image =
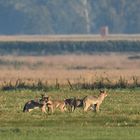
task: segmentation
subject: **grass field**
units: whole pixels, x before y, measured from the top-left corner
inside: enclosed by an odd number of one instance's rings
[[[97,113],[91,111],[84,113],[82,108],[78,108],[72,113],[66,112],[62,113],[57,109],[53,115],[43,114],[38,110],[28,113],[23,113],[22,110],[25,102],[29,100],[40,96],[41,92],[37,91],[26,90],[16,91],[0,92],[0,140],[39,140],[37,139],[46,140],[44,139],[52,140],[59,140],[57,139],[66,140],[74,139],[77,140],[113,140],[136,140],[140,139],[140,132],[139,134],[140,126],[140,108],[139,110],[140,104],[140,89],[135,89],[131,90],[125,89],[126,90],[120,89],[114,90],[108,90],[108,96],[102,104],[101,107],[101,112]],[[81,98],[85,96],[90,94],[95,95],[99,94],[98,90],[76,90],[63,89],[59,90],[52,90],[47,93],[54,99],[62,99],[69,97],[73,97],[73,96]]]
[[[39,98],[42,92],[41,90],[7,90],[9,91],[0,90],[0,140],[46,140],[44,139],[53,140],[71,140],[69,139],[79,140],[136,140],[140,139],[140,88],[129,88],[123,89],[106,89],[108,93],[108,97],[104,101],[101,106],[101,111],[97,113],[91,111],[84,113],[82,108],[77,109],[72,113],[67,112],[61,113],[58,109],[53,115],[47,114],[42,114],[40,110],[38,110],[28,113],[24,113],[22,112],[24,104],[31,99]],[[135,76],[140,80],[140,72],[139,53],[98,53],[90,55],[85,54],[77,55],[72,54],[66,55],[30,56],[16,56],[12,55],[8,56],[0,56],[0,88],[5,83],[9,81],[15,83],[17,79],[28,80],[35,80],[47,81],[49,85],[53,84],[54,85],[57,79],[60,85],[66,83],[68,78],[71,83],[77,82],[84,79],[87,83],[92,82],[98,78],[105,77],[109,78],[112,82],[118,80],[122,75],[130,83],[133,81],[132,77]],[[77,97],[81,98],[89,94],[98,95],[99,91],[96,89],[92,90],[78,89],[71,89],[67,86],[59,89],[53,88],[48,90],[48,94],[54,99],[60,99],[62,100],[69,97]]]

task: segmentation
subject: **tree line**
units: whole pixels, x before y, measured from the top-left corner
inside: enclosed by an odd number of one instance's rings
[[[140,41],[87,41],[89,42],[82,41],[76,42],[61,41],[57,42],[0,42],[0,55],[41,55],[48,55],[53,54],[51,55],[60,54],[68,54],[72,53],[79,54],[90,54],[104,52],[123,52],[121,53],[128,52],[140,52]]]
[[[140,18],[139,14],[140,0],[95,0],[45,0],[0,0],[0,34],[82,34],[89,33],[93,34],[95,33],[99,33],[102,26],[109,26],[109,33],[140,33]]]

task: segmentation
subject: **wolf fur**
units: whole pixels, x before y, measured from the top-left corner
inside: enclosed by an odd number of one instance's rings
[[[97,111],[98,113],[100,106],[105,98],[106,96],[107,98],[107,93],[104,91],[100,91],[100,95],[98,97],[91,95],[86,96],[83,101],[84,111],[86,112],[89,108],[93,107],[92,108],[94,107],[95,111]]]

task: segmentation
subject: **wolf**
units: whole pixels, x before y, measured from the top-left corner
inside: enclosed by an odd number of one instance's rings
[[[61,100],[48,100],[46,104],[48,108],[48,113],[51,109],[51,113],[54,113],[54,110],[57,108],[59,108],[61,112],[62,112],[66,111],[66,107],[65,109],[66,105],[65,102]]]
[[[83,99],[76,99],[76,97],[72,98],[68,98],[64,100],[67,107],[68,105],[70,108],[70,112],[75,112],[73,111],[77,108],[75,107],[83,107]]]
[[[23,109],[23,112],[31,112],[32,110],[40,108],[42,112],[46,113],[46,108],[45,110],[46,106],[46,102],[45,101],[41,103],[34,100],[29,100],[31,101],[26,102]]]
[[[94,108],[96,112],[98,112],[100,107],[100,106],[105,98],[106,96],[107,98],[107,94],[106,91],[104,91],[100,90],[100,95],[98,97],[90,95],[86,96],[83,101],[83,105],[85,113],[89,108]]]
[[[23,112],[31,112],[33,110],[40,108],[42,112],[46,113],[46,105],[47,103],[46,102],[48,101],[49,97],[44,95],[40,95],[42,96],[41,99],[37,100],[31,100],[25,103],[23,110]]]

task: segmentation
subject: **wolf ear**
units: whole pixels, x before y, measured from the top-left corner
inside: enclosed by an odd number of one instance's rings
[[[41,94],[41,98],[43,99],[45,95],[43,94]]]
[[[104,93],[105,91],[104,90],[100,90],[100,93]]]
[[[47,100],[50,100],[51,98],[51,96],[47,96]]]

